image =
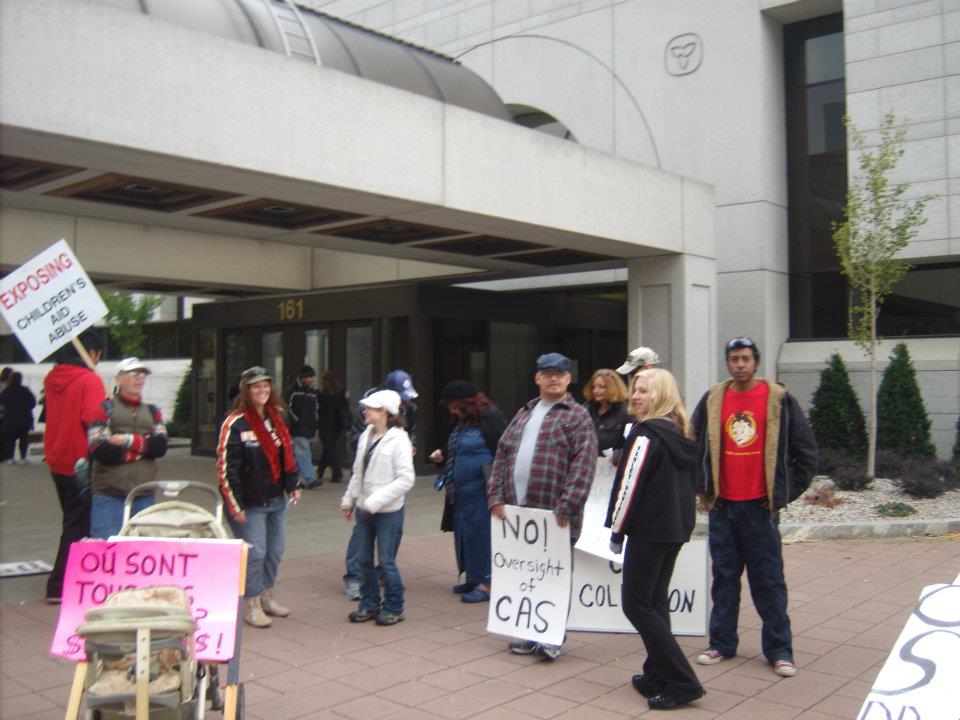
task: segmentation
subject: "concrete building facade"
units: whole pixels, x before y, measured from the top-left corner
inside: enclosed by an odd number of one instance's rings
[[[450,93],[428,96],[348,73],[280,44],[257,14],[286,2],[206,1],[185,26],[186,6],[173,0],[53,0],[40,4],[11,0],[0,5],[0,154],[76,171],[0,195],[0,265],[9,270],[60,236],[68,239],[97,282],[182,292],[275,293],[424,280],[511,291],[619,287],[627,308],[626,345],[651,344],[679,376],[690,400],[723,373],[719,345],[728,337],[750,334],[765,351],[766,373],[789,378],[806,404],[829,349],[840,349],[854,366],[859,356],[841,340],[846,295],[829,246],[829,223],[840,211],[847,176],[857,170],[840,121],[845,112],[872,138],[885,113],[893,111],[907,130],[906,151],[895,176],[917,194],[933,193],[920,234],[903,255],[918,266],[898,287],[885,334],[909,337],[941,453],[948,452],[960,403],[960,68],[960,5],[954,0],[683,0],[300,0],[302,14],[322,13],[443,54],[491,87],[517,124],[455,104]],[[104,202],[68,190],[108,175],[209,190],[204,202],[170,211]],[[321,208],[337,213],[294,228],[246,222],[216,211],[264,199],[289,207]],[[385,242],[345,230],[384,223],[445,231],[426,239]],[[518,242],[507,253],[450,252],[456,241],[478,246],[477,238]],[[538,252],[569,254],[553,265],[528,262]]]

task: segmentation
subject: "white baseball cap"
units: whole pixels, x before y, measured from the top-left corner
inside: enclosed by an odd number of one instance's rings
[[[147,366],[137,357],[129,357],[120,361],[117,366],[115,374],[118,376],[122,374],[138,371],[148,375],[151,372]]]
[[[377,409],[384,409],[391,415],[395,415],[399,412],[401,400],[400,395],[396,392],[392,390],[379,390],[360,400],[360,405],[363,407]]]
[[[616,371],[618,374],[625,375],[639,368],[659,365],[660,361],[659,357],[656,352],[647,347],[641,346],[630,352],[625,361]]]

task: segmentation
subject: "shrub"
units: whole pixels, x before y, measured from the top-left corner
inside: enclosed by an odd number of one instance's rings
[[[903,476],[905,462],[903,458],[892,452],[878,450],[876,458],[875,476],[890,479],[898,479]]]
[[[948,490],[953,490],[960,489],[960,459],[956,459],[943,462],[943,471],[944,481]]]
[[[898,502],[888,502],[876,506],[875,509],[879,515],[887,517],[903,517],[908,516],[917,512],[916,508],[906,503]]]
[[[849,491],[860,491],[869,487],[872,481],[866,474],[864,468],[858,465],[844,465],[834,470],[830,477],[834,482],[838,490]]]
[[[904,458],[935,458],[935,450],[930,437],[930,424],[916,379],[916,375],[905,344],[900,343],[894,349],[880,385],[877,400],[878,408],[877,449],[892,451]]]
[[[826,367],[821,371],[819,384],[812,398],[809,414],[810,425],[820,448],[838,451],[855,460],[863,460],[866,454],[867,444],[866,423],[856,394],[851,385],[847,369],[841,356],[835,353],[829,359]]]
[[[948,489],[945,481],[941,462],[934,459],[923,458],[906,461],[903,468],[903,474],[899,481],[899,485],[904,493],[914,498],[935,498],[941,495]]]
[[[960,418],[959,416],[955,425],[956,431],[955,441],[952,452],[952,458],[956,461],[960,461]]]
[[[826,475],[831,475],[838,468],[856,464],[856,459],[851,457],[843,451],[827,447],[819,446],[819,473]]]

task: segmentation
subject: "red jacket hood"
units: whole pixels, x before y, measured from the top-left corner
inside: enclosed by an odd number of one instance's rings
[[[56,364],[47,376],[46,381],[49,384],[47,389],[58,393],[63,392],[73,383],[82,378],[92,371],[85,366],[80,366],[67,363]]]

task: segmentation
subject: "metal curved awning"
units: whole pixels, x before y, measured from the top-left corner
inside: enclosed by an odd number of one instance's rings
[[[120,0],[129,10],[138,11],[164,21],[274,51],[298,60],[311,62],[511,122],[512,115],[494,90],[474,72],[446,56],[284,0]]]

